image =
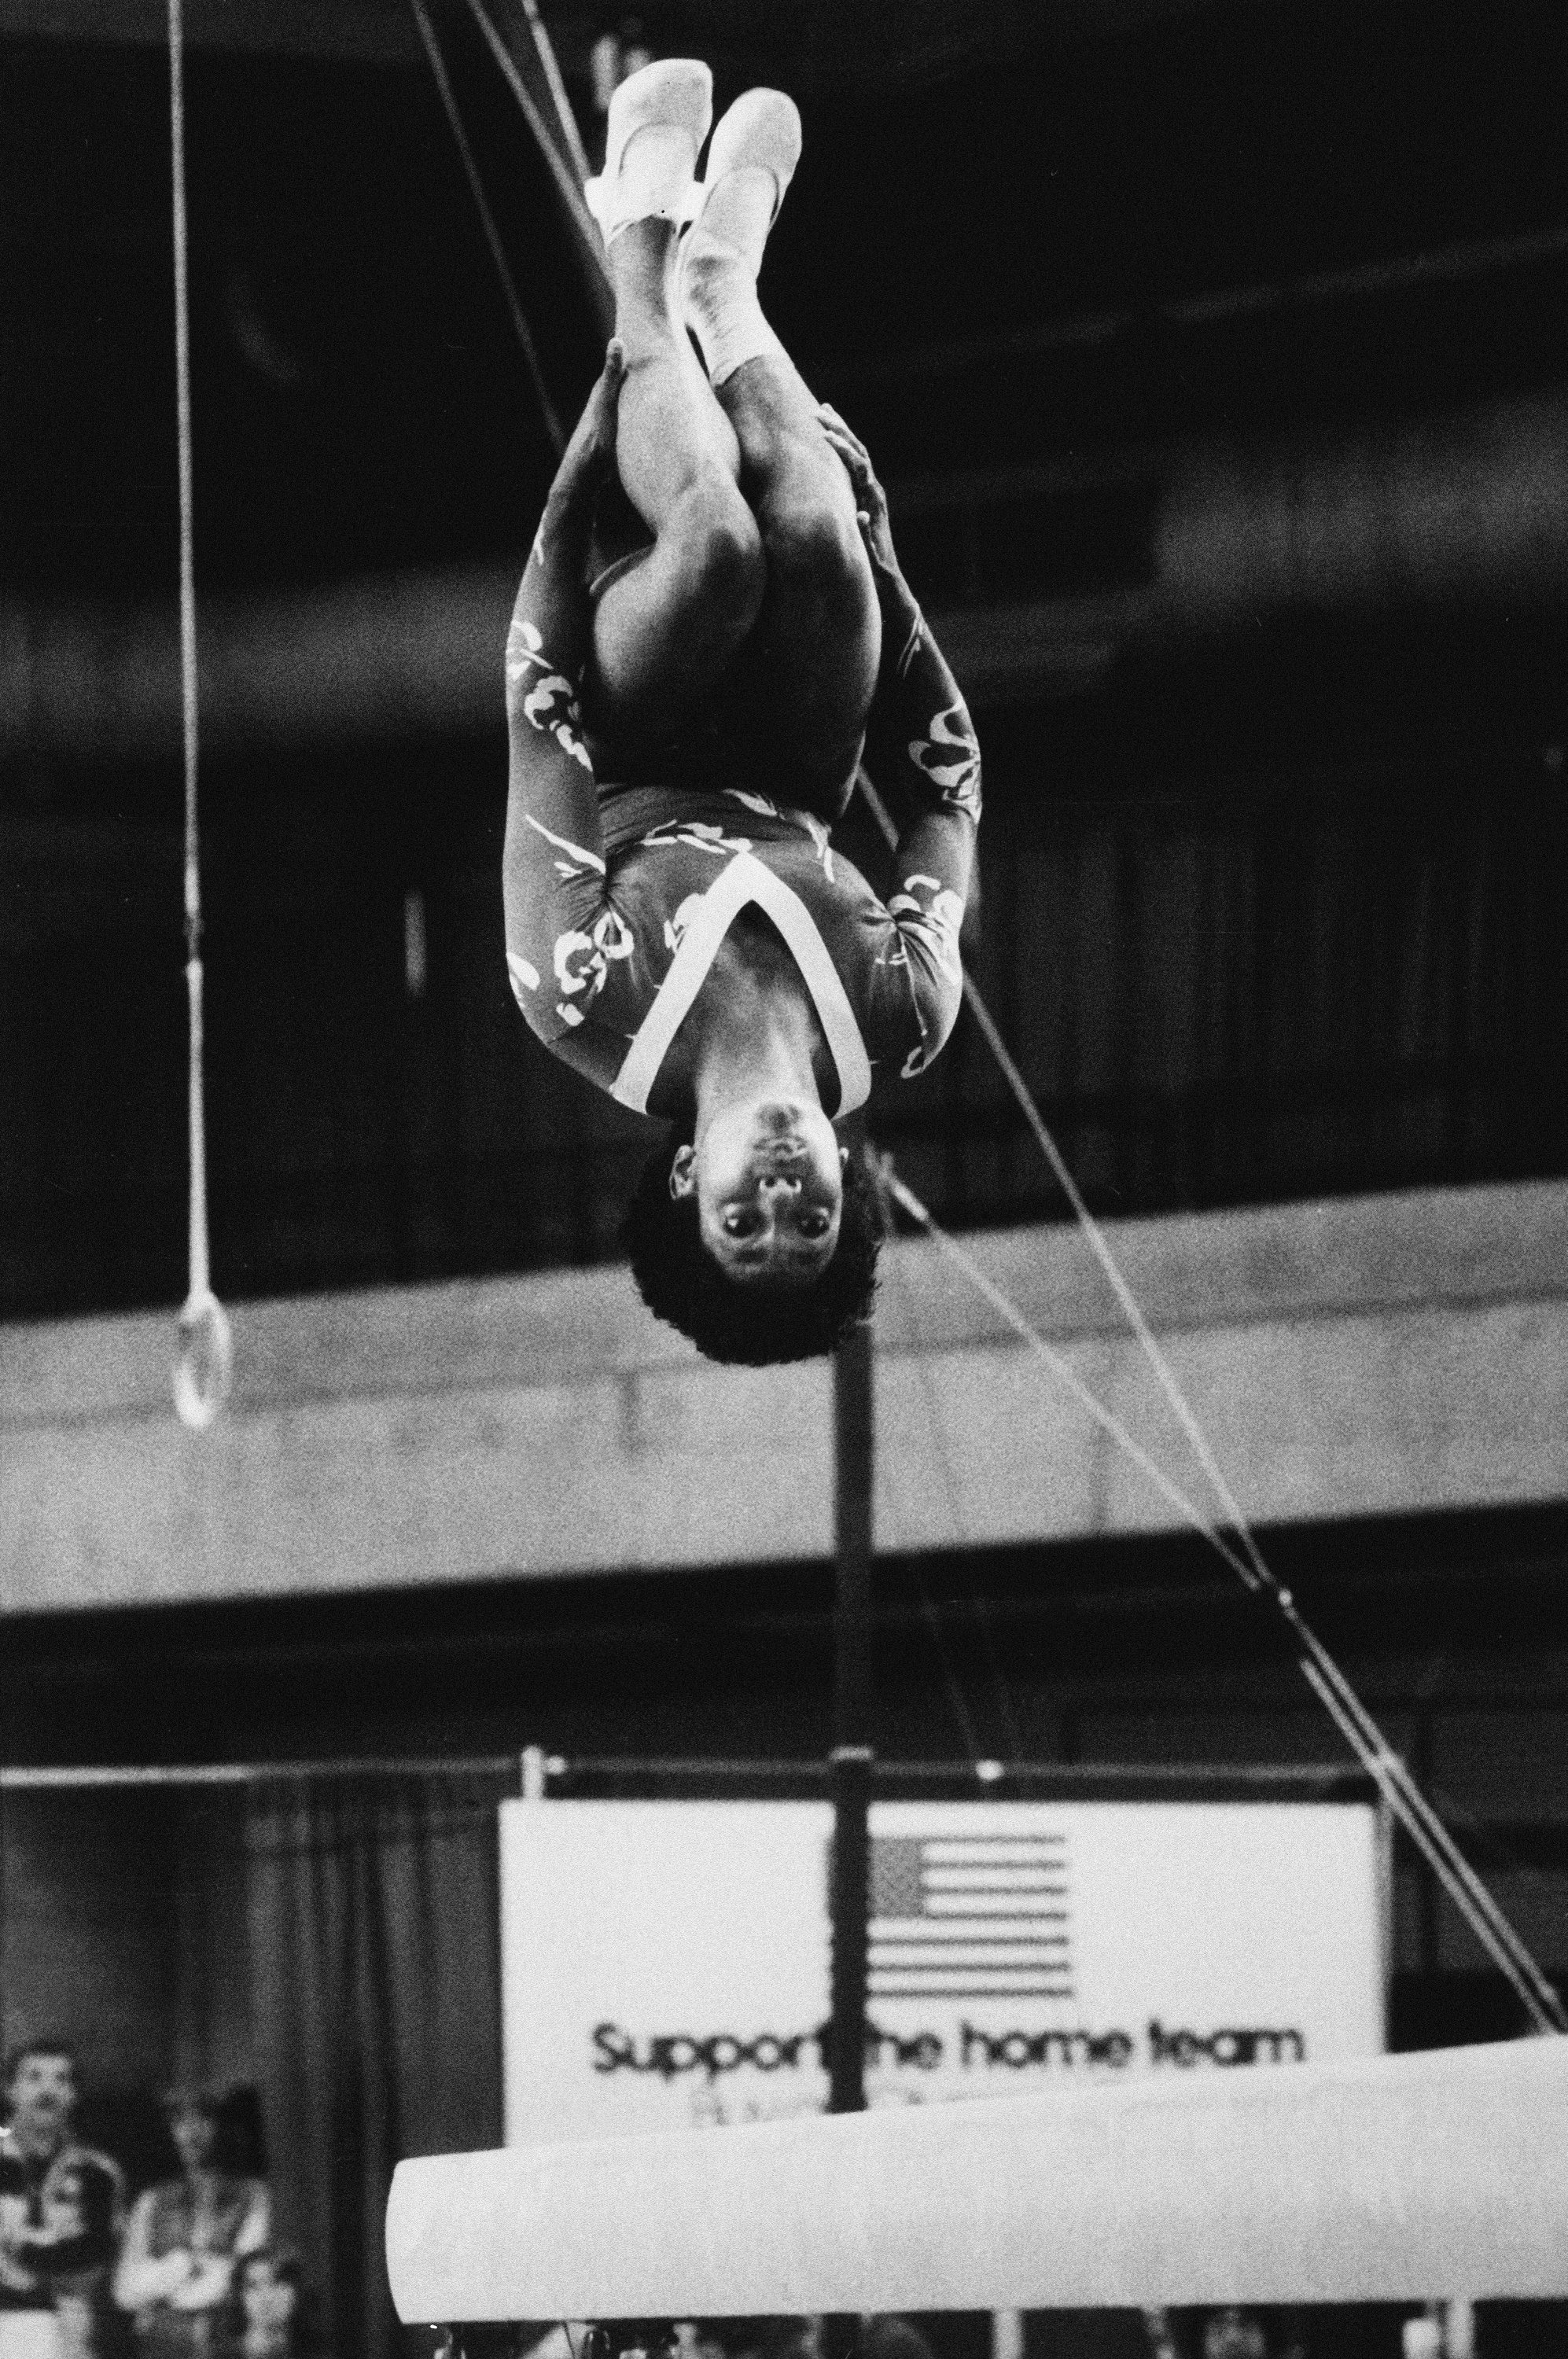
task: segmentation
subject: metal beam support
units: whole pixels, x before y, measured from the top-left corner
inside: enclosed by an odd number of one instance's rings
[[[836,1546],[834,1738],[836,1747],[861,1747],[867,1742],[870,1711],[869,1617],[871,1561],[873,1553],[874,1418],[872,1343],[870,1323],[858,1321],[839,1344],[834,1361],[835,1542]]]
[[[829,2111],[855,2112],[864,2109],[869,1852],[868,1816],[873,1756],[868,1745],[870,1687],[869,1647],[870,1581],[873,1543],[873,1364],[870,1328],[858,1321],[838,1346],[834,1370],[836,1582],[834,1632],[834,1748],[830,1765],[834,1816],[832,1891],[832,2024]]]

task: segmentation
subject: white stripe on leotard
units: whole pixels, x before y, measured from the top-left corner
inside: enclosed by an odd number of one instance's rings
[[[798,895],[753,853],[737,852],[700,899],[664,979],[612,1086],[611,1094],[635,1111],[647,1113],[648,1098],[676,1032],[693,1003],[732,922],[742,908],[755,902],[773,922],[797,962],[813,1004],[839,1077],[839,1116],[862,1105],[870,1094],[871,1067],[860,1030],[841,978],[810,912]]]

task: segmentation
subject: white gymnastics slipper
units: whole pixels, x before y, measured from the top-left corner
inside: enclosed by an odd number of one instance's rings
[[[705,62],[689,58],[658,60],[628,77],[613,93],[608,114],[605,164],[602,174],[586,184],[584,198],[606,242],[631,222],[649,217],[679,221],[682,216],[702,144],[712,118],[712,73]]]
[[[713,135],[702,184],[691,191],[691,219],[681,246],[680,292],[684,322],[695,337],[712,383],[718,389],[747,361],[782,354],[783,348],[759,307],[756,283],[767,239],[800,158],[802,140],[799,110],[785,93],[761,87],[744,93],[725,114]]]
[[[713,239],[739,255],[755,275],[758,271],[765,244],[800,159],[802,144],[800,118],[795,103],[785,92],[758,87],[742,94],[726,112],[713,132],[702,183],[691,190],[691,235]]]

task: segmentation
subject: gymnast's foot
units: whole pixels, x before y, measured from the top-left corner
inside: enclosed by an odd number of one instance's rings
[[[617,233],[637,220],[654,219],[679,222],[687,204],[699,153],[712,117],[712,75],[708,65],[698,60],[672,59],[656,61],[628,77],[615,92],[609,106],[604,171],[586,184],[585,200],[599,224],[607,247]]]
[[[720,386],[745,361],[783,350],[758,305],[757,281],[767,240],[800,158],[802,142],[800,111],[784,92],[759,87],[745,93],[726,112],[713,134],[702,183],[692,190],[693,216],[682,247],[680,288],[683,317],[697,340],[712,383]]]

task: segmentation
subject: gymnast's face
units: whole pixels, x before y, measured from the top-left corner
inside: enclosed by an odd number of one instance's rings
[[[822,1108],[794,1099],[767,1098],[728,1103],[706,1120],[694,1145],[676,1151],[670,1189],[676,1199],[696,1197],[701,1241],[727,1276],[737,1283],[808,1285],[819,1276],[836,1249],[842,1212],[844,1153]]]

